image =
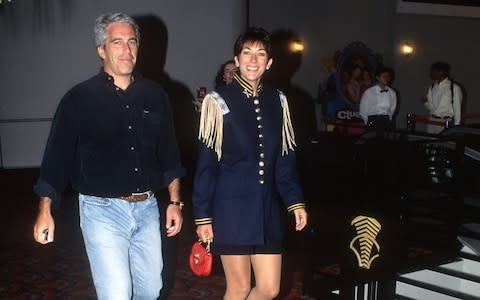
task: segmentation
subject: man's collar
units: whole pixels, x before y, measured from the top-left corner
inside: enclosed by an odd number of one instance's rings
[[[109,74],[106,72],[105,71],[103,67],[101,67],[99,73],[100,76],[105,80],[112,83],[114,86],[114,77]],[[132,80],[131,83],[140,79],[143,78],[141,74],[141,73],[136,70],[134,70],[131,76],[132,76]]]

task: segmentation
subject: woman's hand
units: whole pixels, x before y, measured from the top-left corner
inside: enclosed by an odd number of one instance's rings
[[[201,225],[197,226],[197,228],[196,232],[199,239],[200,240],[204,243],[207,243],[207,241],[212,242],[213,242],[213,237],[214,237],[212,224],[207,224],[205,225]]]
[[[296,224],[295,227],[296,231],[301,231],[307,224],[307,222],[308,216],[306,211],[305,208],[299,208],[294,210],[295,220]]]

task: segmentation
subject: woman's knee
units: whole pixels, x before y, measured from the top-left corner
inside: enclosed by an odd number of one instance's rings
[[[268,299],[272,299],[278,296],[280,288],[280,287],[276,285],[271,285],[273,286],[257,286],[255,287],[256,291],[262,295],[262,298]]]
[[[250,284],[246,283],[236,282],[232,284],[231,285],[228,281],[227,283],[226,294],[232,296],[233,298],[231,299],[244,299],[247,297],[251,290],[251,288]]]

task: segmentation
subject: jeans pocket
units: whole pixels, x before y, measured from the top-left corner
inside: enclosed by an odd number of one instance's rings
[[[85,204],[99,206],[109,206],[111,205],[111,201],[109,198],[105,198],[87,195],[81,194],[79,196],[79,200]]]

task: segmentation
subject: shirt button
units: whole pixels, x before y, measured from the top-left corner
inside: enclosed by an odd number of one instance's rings
[[[129,149],[133,151],[134,149],[135,151],[135,146],[134,148],[133,146]]]
[[[129,125],[128,128],[130,131],[132,128],[132,126]]]
[[[129,109],[130,106],[128,104],[124,107],[127,109]]]
[[[137,172],[138,170],[138,168],[134,168],[134,171]]]

